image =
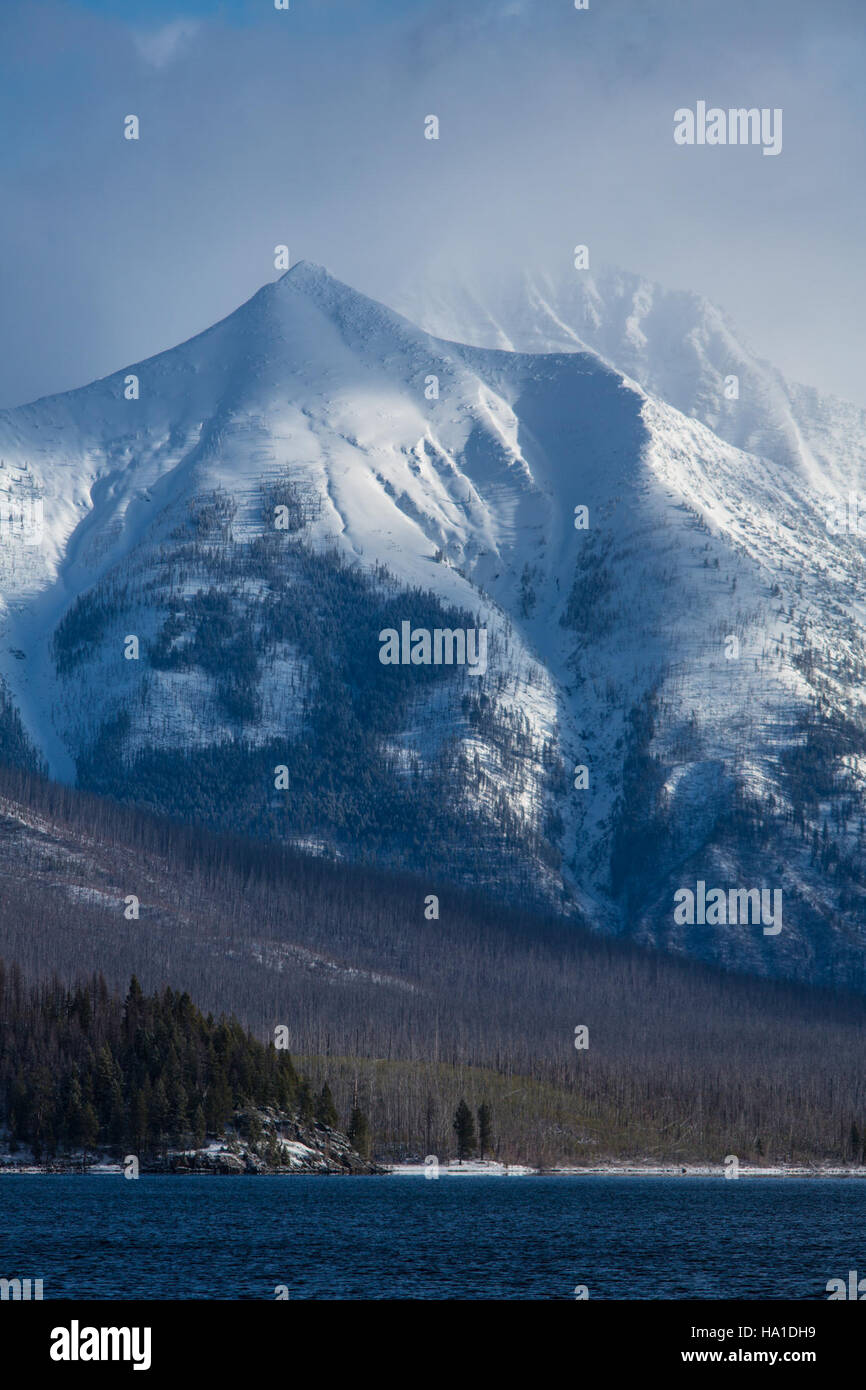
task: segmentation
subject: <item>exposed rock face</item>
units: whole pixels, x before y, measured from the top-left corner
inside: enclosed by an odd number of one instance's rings
[[[365,1174],[387,1171],[365,1159],[355,1151],[346,1135],[316,1122],[305,1124],[295,1116],[270,1108],[239,1110],[235,1115],[235,1133],[222,1144],[212,1141],[206,1148],[170,1153],[166,1160],[144,1166],[141,1171],[230,1175],[279,1174]]]
[[[364,1158],[354,1149],[346,1135],[316,1122],[305,1123],[293,1114],[266,1107],[236,1111],[233,1124],[222,1140],[209,1139],[202,1149],[170,1150],[165,1157],[141,1160],[140,1172],[144,1174],[187,1174],[231,1176],[287,1174],[356,1175],[385,1174],[387,1169]],[[0,1172],[82,1173],[92,1170],[123,1172],[115,1157],[95,1153],[58,1156],[48,1162],[36,1164],[29,1153],[10,1155],[0,1133]]]

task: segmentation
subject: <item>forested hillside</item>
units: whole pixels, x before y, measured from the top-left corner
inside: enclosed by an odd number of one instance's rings
[[[55,980],[41,985],[26,985],[16,964],[8,968],[0,958],[0,1131],[13,1157],[23,1147],[38,1162],[104,1153],[120,1160],[129,1150],[140,1163],[157,1160],[176,1165],[178,1152],[201,1150],[209,1139],[246,1141],[246,1151],[273,1168],[286,1162],[301,1135],[308,1141],[302,1148],[333,1144],[345,1152],[342,1135],[331,1135],[338,1118],[327,1082],[315,1096],[307,1079],[298,1074],[286,1049],[260,1043],[232,1017],[203,1016],[187,994],[165,989],[148,997],[134,975],[125,998],[109,990],[101,973],[67,987]],[[367,1119],[356,1106],[349,1121],[351,1133],[368,1147]],[[361,1172],[364,1161],[348,1154],[346,1166]]]
[[[492,1151],[509,1160],[589,1163],[608,1156],[720,1161],[729,1153],[752,1159],[859,1161],[866,1124],[866,999],[860,994],[757,980],[595,935],[578,926],[497,907],[429,881],[332,864],[272,845],[194,830],[6,768],[0,771],[0,953],[33,980],[80,982],[98,959],[108,990],[126,994],[133,973],[146,993],[173,990],[171,1011],[185,991],[202,1011],[235,1016],[264,1046],[251,1052],[263,1061],[279,1027],[316,1095],[329,1084],[340,1127],[348,1126],[356,1102],[370,1120],[374,1155],[381,1157],[454,1153],[453,1115],[461,1099],[492,1110]],[[188,1079],[183,1081],[191,1123],[204,1097]],[[577,1028],[587,1028],[588,1047],[575,1047]]]

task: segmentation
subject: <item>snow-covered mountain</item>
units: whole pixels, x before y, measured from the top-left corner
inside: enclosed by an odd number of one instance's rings
[[[818,491],[856,484],[866,473],[866,409],[786,380],[778,370],[750,350],[727,315],[699,294],[670,290],[643,277],[610,267],[599,270],[505,273],[492,269],[467,275],[431,273],[414,281],[394,298],[394,306],[429,332],[466,343],[512,351],[549,353],[591,350],[655,395],[737,447],[795,467]]]
[[[828,499],[861,486],[863,414],[790,387],[737,345],[731,329],[696,300],[641,289],[621,276],[570,293],[533,281],[483,310],[479,296],[427,294],[423,329],[302,262],[204,335],[90,386],[0,415],[0,489],[12,514],[24,493],[42,499],[44,536],[8,535],[3,554],[1,661],[7,690],[29,736],[58,777],[212,823],[553,903],[608,928],[763,972],[849,979],[861,961],[864,771],[863,539],[826,523]],[[782,889],[784,927],[677,925],[672,894],[701,880],[713,887]],[[381,633],[486,629],[486,673],[460,666],[381,663]],[[739,401],[725,401],[724,380],[739,376]]]

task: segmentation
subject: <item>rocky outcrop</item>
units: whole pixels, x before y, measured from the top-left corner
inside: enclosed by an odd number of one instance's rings
[[[234,1124],[223,1142],[212,1141],[203,1148],[169,1152],[165,1159],[142,1165],[142,1171],[226,1175],[287,1174],[321,1174],[362,1175],[387,1171],[364,1158],[353,1147],[345,1134],[316,1122],[304,1123],[295,1116],[270,1108],[237,1110]]]
[[[164,1156],[139,1159],[140,1174],[185,1174],[229,1176],[309,1174],[326,1175],[363,1175],[384,1174],[389,1170],[366,1159],[353,1148],[346,1134],[315,1122],[304,1123],[295,1115],[268,1107],[238,1110],[222,1139],[210,1139],[200,1148],[170,1150]],[[39,1164],[27,1150],[13,1156],[0,1133],[0,1173],[82,1173],[90,1171],[124,1171],[115,1154],[90,1152],[57,1157]]]

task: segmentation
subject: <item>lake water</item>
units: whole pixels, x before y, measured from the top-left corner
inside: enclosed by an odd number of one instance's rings
[[[0,1277],[43,1278],[45,1299],[273,1299],[276,1286],[287,1285],[290,1299],[572,1299],[577,1285],[586,1285],[591,1299],[826,1299],[826,1282],[856,1269],[866,1276],[866,1180],[549,1177],[536,1178],[247,1178],[0,1177]]]

